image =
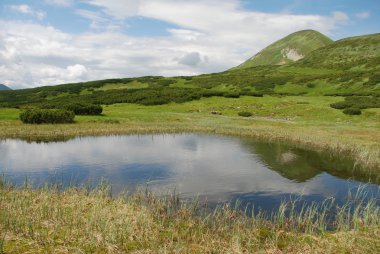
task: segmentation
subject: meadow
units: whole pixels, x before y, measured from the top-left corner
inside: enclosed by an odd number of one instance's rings
[[[188,77],[146,77],[103,80],[0,92],[0,139],[15,138],[30,141],[61,141],[80,136],[120,135],[146,133],[212,133],[245,137],[272,142],[282,141],[310,150],[321,150],[337,155],[350,156],[355,162],[353,169],[380,177],[380,78],[379,34],[340,40],[310,52],[304,59],[281,66],[255,66],[250,62],[224,72]],[[336,207],[334,221],[328,221],[327,214],[332,205],[329,200],[295,213],[291,203],[285,203],[272,215],[249,216],[232,207],[223,206],[210,213],[202,209],[206,204],[182,202],[177,194],[160,199],[147,190],[111,198],[107,185],[102,184],[94,191],[82,186],[63,189],[59,186],[48,186],[35,190],[26,183],[24,187],[17,188],[2,178],[0,184],[0,253],[241,253],[375,253],[380,249],[379,212],[378,200],[364,201],[359,197],[348,198],[346,206]],[[74,102],[83,102],[102,110],[102,115],[76,115],[73,124],[22,124],[19,115],[27,108],[55,109],[69,109]]]
[[[362,115],[352,116],[344,114],[339,110],[330,107],[331,103],[342,101],[343,97],[313,96],[267,96],[261,97],[243,96],[238,98],[210,97],[183,103],[172,103],[161,105],[148,106],[136,104],[116,104],[103,106],[103,114],[98,116],[75,116],[75,124],[49,125],[32,125],[22,124],[19,118],[19,114],[23,110],[15,109],[0,109],[1,138],[20,138],[32,140],[62,138],[68,138],[76,136],[109,135],[140,133],[206,132],[231,135],[247,136],[274,141],[287,141],[309,149],[327,149],[334,153],[345,153],[354,157],[358,165],[378,172],[380,163],[380,108],[364,109]],[[243,111],[252,112],[252,117],[242,117],[237,114]]]

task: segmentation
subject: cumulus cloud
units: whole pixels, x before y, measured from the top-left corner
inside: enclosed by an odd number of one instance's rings
[[[199,53],[200,52],[192,52],[185,55],[178,60],[179,63],[182,64],[190,66],[194,66],[198,65],[201,61],[201,57]]]
[[[79,79],[85,77],[86,77],[87,73],[87,68],[85,66],[78,64],[74,64],[76,65],[69,66],[67,67],[68,75],[71,79]]]
[[[203,73],[222,71],[237,65],[250,57],[269,44],[295,31],[305,29],[314,29],[329,35],[338,27],[348,20],[347,13],[335,12],[328,16],[316,15],[298,15],[283,13],[269,13],[245,10],[241,5],[241,1],[196,0],[192,1],[178,0],[149,1],[145,0],[128,1],[110,0],[82,0],[96,8],[90,10],[78,9],[73,12],[91,21],[92,28],[98,28],[79,34],[68,34],[51,26],[28,22],[0,20],[0,68],[1,82],[8,84],[14,88],[47,85],[78,81],[123,77],[150,75],[191,75]],[[136,16],[163,21],[172,24],[176,27],[167,30],[169,35],[157,37],[133,37],[116,28],[132,16]],[[71,1],[56,1],[47,2],[64,5]]]
[[[28,5],[24,4],[20,5],[10,5],[9,8],[11,11],[16,12],[23,14],[29,15],[38,18],[36,19],[42,20],[45,16],[46,15],[44,12],[35,10]]]
[[[365,19],[369,18],[371,14],[370,13],[369,11],[366,11],[358,13],[357,12],[356,17],[360,19]]]

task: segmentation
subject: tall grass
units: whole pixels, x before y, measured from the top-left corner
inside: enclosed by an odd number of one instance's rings
[[[61,190],[58,185],[52,185],[37,189],[32,189],[28,186],[17,188],[2,179],[0,183],[0,231],[4,237],[3,246],[4,253],[62,253],[67,252],[90,253],[250,253],[262,251],[269,253],[338,253],[376,253],[380,242],[380,210],[376,199],[367,199],[363,191],[351,196],[343,206],[337,206],[332,198],[320,203],[316,203],[296,209],[299,200],[292,200],[283,204],[274,212],[270,214],[261,213],[249,215],[239,205],[223,204],[210,211],[198,202],[183,202],[176,193],[159,198],[147,189],[141,189],[132,194],[124,192],[112,199],[109,186],[103,183],[94,189],[72,187]]]

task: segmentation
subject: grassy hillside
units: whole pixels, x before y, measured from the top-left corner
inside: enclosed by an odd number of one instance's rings
[[[331,44],[333,41],[319,32],[312,30],[302,30],[289,35],[282,39],[270,45],[242,64],[236,68],[247,68],[256,66],[267,65],[281,65],[296,61],[303,58],[308,55],[312,51],[325,46]]]
[[[319,95],[368,96],[380,95],[380,78],[379,74],[380,60],[380,34],[371,35],[349,38],[335,42],[312,52],[302,60],[281,66],[260,66],[245,68],[236,68],[225,72],[188,77],[147,77],[103,80],[79,83],[0,92],[0,107],[23,107],[30,105],[48,107],[52,105],[59,105],[74,101],[80,101],[98,104],[135,103],[146,105],[157,105],[172,102],[183,102],[201,98],[215,96],[231,98],[245,95],[252,96],[260,96],[264,94],[277,96],[296,95],[321,96]],[[320,38],[319,45],[324,41],[326,44],[328,40],[318,33],[313,31],[302,31],[291,35],[279,42],[297,41],[309,46],[307,37],[313,42],[318,41],[314,37]]]
[[[0,138],[19,138],[36,141],[66,140],[72,137],[94,135],[118,135],[145,133],[171,133],[198,132],[227,135],[238,135],[271,142],[287,142],[304,149],[321,151],[334,154],[331,158],[349,156],[355,163],[353,179],[370,179],[375,183],[380,182],[380,92],[378,76],[380,65],[376,60],[380,56],[378,34],[341,40],[317,51],[297,62],[281,66],[260,66],[234,69],[225,72],[189,77],[147,77],[104,80],[20,90],[0,92]],[[46,188],[34,191],[26,187],[18,189],[9,185],[0,176],[0,253],[66,253],[70,252],[159,253],[175,252],[184,253],[300,253],[375,253],[379,245],[379,207],[374,202],[367,205],[356,199],[348,199],[355,207],[354,213],[346,213],[348,205],[336,210],[337,220],[332,222],[336,230],[326,231],[326,214],[315,207],[298,216],[287,209],[292,205],[282,205],[270,221],[263,217],[248,217],[226,207],[205,217],[197,208],[177,202],[178,198],[158,199],[146,191],[113,199],[108,196],[107,185],[92,192],[75,188],[64,190]],[[61,106],[73,102],[87,102],[103,105],[103,115],[76,115],[74,124],[48,124],[34,125],[21,123],[18,116],[26,107],[52,107]],[[361,115],[347,115],[337,109],[360,102]],[[293,180],[306,181],[295,171],[286,166],[286,177]],[[342,174],[340,167],[325,166],[334,170],[336,175]],[[242,111],[252,113],[250,117],[238,116]],[[364,60],[366,64],[358,65],[359,60]],[[290,217],[283,217],[289,211]],[[283,173],[273,165],[277,172]]]
[[[12,90],[10,88],[2,84],[0,84],[0,91],[3,90]]]
[[[304,59],[294,64],[294,66],[317,68],[321,68],[360,72],[361,71],[367,71],[371,72],[380,69],[380,33],[368,35],[347,38],[335,42],[325,47],[320,48],[312,52]]]

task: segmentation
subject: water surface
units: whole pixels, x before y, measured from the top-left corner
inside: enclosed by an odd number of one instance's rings
[[[257,208],[268,210],[278,207],[281,201],[293,197],[300,197],[307,202],[320,201],[333,196],[340,203],[344,202],[349,192],[354,192],[361,185],[366,184],[365,190],[375,194],[378,190],[378,184],[368,184],[370,176],[357,174],[353,169],[353,162],[348,158],[342,158],[301,149],[285,144],[260,142],[247,138],[239,138],[211,135],[183,134],[181,135],[144,135],[77,138],[63,142],[29,142],[11,139],[0,141],[0,172],[17,184],[22,184],[26,177],[36,186],[57,181],[66,185],[80,185],[84,183],[97,184],[103,177],[110,183],[115,194],[125,189],[132,191],[138,186],[147,186],[158,194],[166,194],[176,190],[184,199],[197,197],[212,204],[240,200],[243,206],[251,203]]]

